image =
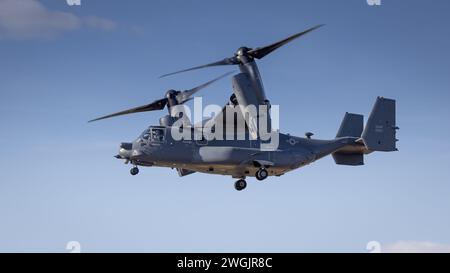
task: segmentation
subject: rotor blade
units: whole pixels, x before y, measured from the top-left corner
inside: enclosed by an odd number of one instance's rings
[[[223,78],[233,73],[233,71],[231,71],[229,72],[224,74],[216,78],[201,85],[196,87],[189,90],[184,91],[180,93],[176,96],[177,101],[181,104],[187,101],[193,95],[202,89]]]
[[[135,113],[159,110],[163,109],[167,103],[167,99],[165,98],[163,99],[157,100],[149,104],[137,107],[119,112],[112,114],[104,116],[88,121],[88,122],[92,122],[100,120],[118,116],[123,115]]]
[[[318,25],[308,29],[304,31],[293,35],[287,38],[267,46],[253,49],[247,53],[255,58],[260,59],[271,53],[271,52],[288,43],[306,34],[323,26],[324,26],[323,23],[322,25]]]
[[[159,77],[160,78],[161,78],[176,74],[193,70],[195,70],[203,68],[216,66],[229,65],[237,64],[239,63],[237,59],[234,57],[230,57],[232,58],[226,58],[220,61],[214,62],[209,64],[198,66],[191,68],[186,69],[171,73],[165,74]]]

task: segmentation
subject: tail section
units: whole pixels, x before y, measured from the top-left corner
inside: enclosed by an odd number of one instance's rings
[[[397,141],[396,136],[396,131],[398,128],[396,125],[396,107],[395,100],[378,97],[373,108],[363,132],[361,138],[369,151],[397,151],[396,144]]]
[[[396,127],[395,100],[378,97],[364,129],[363,128],[363,116],[358,114],[346,113],[337,134],[336,138],[345,137],[355,137],[359,138],[354,145],[346,146],[332,154],[336,164],[343,165],[348,165],[355,166],[364,164],[364,154],[376,151],[397,151],[396,144],[396,130],[400,128]]]

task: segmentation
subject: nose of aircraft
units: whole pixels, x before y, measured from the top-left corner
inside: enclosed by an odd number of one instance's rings
[[[130,159],[132,151],[132,143],[121,143],[119,151],[119,153],[116,157],[116,158],[121,159]]]

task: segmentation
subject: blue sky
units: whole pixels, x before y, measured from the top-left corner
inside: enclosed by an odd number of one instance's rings
[[[0,159],[0,251],[41,251],[64,252],[67,241],[80,241],[83,251],[143,251],[147,252],[194,251],[302,251],[366,252],[367,241],[378,240],[386,250],[399,245],[410,247],[435,246],[448,252],[450,244],[450,158],[449,93],[450,3],[446,1],[382,1],[382,6],[368,6],[364,0],[336,1],[117,1],[82,0],[82,6],[68,6],[64,0],[0,0],[0,139],[2,155]],[[311,130],[317,138],[333,138],[346,111],[368,115],[377,95],[396,99],[400,141],[398,153],[375,153],[366,157],[366,166],[356,168],[335,165],[330,157],[298,170],[260,183],[250,178],[245,192],[235,192],[231,177],[195,174],[180,179],[174,170],[158,168],[143,168],[136,178],[129,175],[129,167],[114,158],[120,142],[134,140],[146,126],[157,123],[163,112],[140,114],[89,124],[85,121],[97,116],[139,105],[157,99],[168,89],[190,88],[226,72],[230,68],[214,68],[158,79],[161,74],[227,57],[243,44],[251,47],[262,46],[322,22],[326,26],[279,50],[258,63],[271,104],[281,105],[281,131],[297,135]],[[231,93],[230,79],[225,79],[201,92],[204,103],[224,104]]]

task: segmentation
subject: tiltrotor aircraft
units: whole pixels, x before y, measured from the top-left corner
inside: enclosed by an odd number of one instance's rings
[[[263,180],[270,176],[278,176],[309,164],[331,154],[336,164],[356,166],[364,164],[364,155],[376,151],[396,151],[396,129],[395,100],[378,97],[365,126],[363,122],[363,115],[346,113],[335,138],[327,140],[312,139],[312,133],[306,133],[304,138],[278,132],[278,145],[272,149],[262,149],[264,142],[260,136],[260,129],[253,121],[265,120],[271,132],[271,116],[267,113],[258,113],[246,118],[242,107],[266,105],[270,109],[270,104],[265,94],[260,74],[255,60],[260,59],[293,40],[320,27],[319,25],[267,46],[255,48],[240,47],[232,57],[208,64],[164,75],[160,77],[212,66],[238,65],[240,72],[232,77],[233,93],[221,113],[199,125],[186,123],[178,128],[194,134],[201,130],[203,123],[223,124],[225,136],[231,134],[235,138],[216,139],[200,138],[177,140],[172,133],[175,125],[183,116],[173,110],[192,99],[193,94],[231,73],[225,74],[218,78],[192,89],[184,91],[168,90],[164,97],[149,104],[98,118],[92,121],[133,113],[161,110],[167,106],[169,114],[161,118],[159,126],[150,126],[133,142],[121,144],[117,158],[133,165],[130,173],[135,176],[139,171],[138,166],[154,166],[175,168],[181,177],[197,172],[226,175],[236,178],[235,189],[241,191],[247,187],[245,177],[254,177],[258,180]],[[225,111],[232,109],[238,114],[232,118],[227,118]],[[237,128],[239,118],[244,120],[244,129]],[[238,134],[243,138],[236,138]]]

